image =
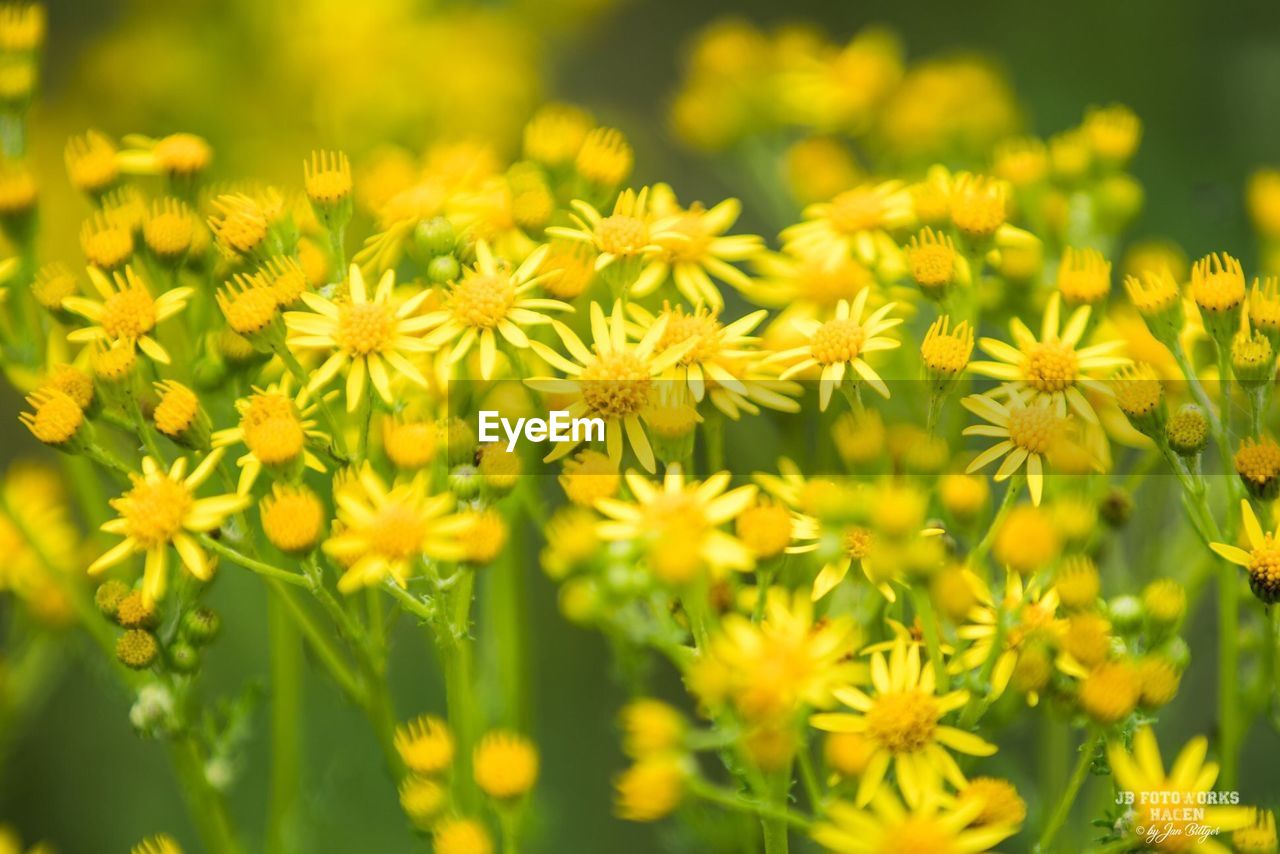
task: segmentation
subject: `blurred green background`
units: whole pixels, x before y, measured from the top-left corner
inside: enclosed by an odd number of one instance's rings
[[[1280,4],[1091,0],[1070,4],[901,2],[639,2],[457,3],[207,0],[174,3],[53,0],[44,95],[32,121],[44,191],[47,252],[74,260],[75,226],[86,210],[61,177],[64,136],[92,125],[112,134],[193,130],[214,141],[219,175],[252,175],[299,185],[304,152],[323,144],[365,149],[379,137],[418,146],[451,124],[452,110],[466,111],[470,132],[512,135],[542,96],[580,102],[634,139],[638,181],[668,180],[684,198],[712,201],[733,193],[699,157],[683,151],[665,130],[665,108],[680,75],[680,52],[696,29],[727,13],[765,25],[800,19],[821,25],[837,43],[872,21],[898,30],[912,60],[965,48],[987,52],[1006,69],[1026,110],[1028,130],[1049,133],[1075,123],[1087,104],[1124,101],[1144,119],[1146,137],[1132,170],[1147,188],[1147,210],[1135,233],[1171,236],[1192,256],[1224,248],[1250,261],[1254,253],[1241,202],[1243,181],[1256,165],[1280,161]],[[122,852],[144,835],[167,830],[194,851],[197,845],[162,746],[135,738],[127,720],[129,702],[87,644],[77,644],[51,694],[0,770],[0,820],[15,823],[26,840],[48,839],[64,852]],[[608,653],[600,636],[574,628],[556,614],[554,586],[537,572],[532,553],[526,563],[532,646],[527,652],[536,709],[534,735],[543,752],[538,850],[642,852],[668,846],[662,827],[627,824],[611,817],[609,780],[623,765],[612,720],[623,695],[610,681]],[[313,671],[307,677],[305,851],[410,851],[414,844],[362,717]],[[208,695],[237,692],[245,672],[266,681],[264,588],[247,573],[228,571],[217,580],[209,601],[223,613],[226,630],[206,663]],[[1170,752],[1191,732],[1211,731],[1213,602],[1206,597],[1186,629],[1195,659],[1161,734]],[[426,636],[406,622],[398,633],[393,668],[399,714],[444,710],[440,681]],[[266,802],[265,704],[232,798],[249,839],[260,837]],[[1254,803],[1280,801],[1280,779],[1262,757],[1280,758],[1280,740],[1257,726],[1248,744],[1242,789]],[[478,110],[463,85],[454,104],[417,109],[446,77],[497,89],[493,104]],[[1015,731],[1005,756],[1014,780],[1031,774]],[[487,34],[471,43],[429,23],[441,16]],[[6,427],[6,455],[37,452]],[[1170,526],[1181,523],[1175,501],[1162,508]],[[743,226],[760,227],[748,210]]]

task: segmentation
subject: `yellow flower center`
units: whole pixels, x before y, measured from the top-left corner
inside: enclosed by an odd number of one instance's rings
[[[183,254],[188,251],[193,237],[193,226],[191,217],[183,210],[176,205],[148,219],[143,226],[144,239],[148,248],[157,255],[163,258],[172,258]]]
[[[830,202],[830,222],[839,233],[848,234],[879,228],[883,219],[884,207],[881,197],[873,191],[862,189],[852,189],[839,194]]]
[[[596,227],[596,241],[602,252],[618,255],[632,255],[640,253],[649,243],[650,238],[648,225],[641,219],[623,214],[615,214],[601,220]]]
[[[287,554],[309,550],[318,540],[324,527],[324,508],[314,494],[307,490],[298,488],[286,488],[261,502],[261,519],[264,531],[271,543]]]
[[[248,335],[264,329],[274,318],[278,306],[274,292],[267,287],[255,287],[238,292],[228,289],[218,294],[218,302],[231,329],[242,335]]]
[[[85,234],[82,239],[82,248],[87,259],[94,265],[107,270],[117,268],[130,258],[134,249],[132,235],[126,228],[105,227]]]
[[[854,261],[850,260],[835,267],[822,264],[811,264],[802,269],[797,278],[797,283],[805,298],[824,307],[834,306],[839,300],[853,300],[859,292],[871,283],[871,274],[865,267]]]
[[[919,817],[908,817],[903,823],[894,827],[892,833],[886,834],[878,850],[882,854],[954,854],[957,850],[955,844],[955,833],[943,826],[936,819]]]
[[[482,328],[493,328],[505,317],[515,301],[516,291],[509,277],[504,275],[486,275],[479,274],[466,276],[453,287],[449,295],[449,305],[457,320],[467,326]]]
[[[621,418],[638,413],[648,405],[652,386],[649,369],[643,361],[630,353],[612,353],[599,356],[582,371],[580,382],[584,400],[591,411],[612,419]]]
[[[932,742],[940,714],[935,696],[917,689],[910,689],[880,695],[866,714],[867,735],[892,753],[897,754],[917,752]]]
[[[177,174],[191,174],[201,171],[207,167],[212,156],[210,148],[202,138],[191,134],[180,133],[171,135],[157,142],[153,149],[153,154],[164,171]]]
[[[1201,309],[1212,312],[1220,312],[1230,310],[1241,304],[1245,296],[1245,285],[1243,277],[1230,271],[1206,273],[1202,278],[1193,278],[1191,291],[1194,300]]]
[[[156,321],[155,302],[149,294],[141,288],[131,287],[111,294],[104,302],[101,326],[111,339],[137,339],[148,333],[154,328]]]
[[[157,429],[166,436],[176,438],[191,426],[197,415],[199,404],[197,397],[189,388],[176,383],[171,383],[166,386],[163,394],[154,411],[153,419]]]
[[[1031,344],[1024,353],[1023,370],[1027,383],[1038,391],[1048,393],[1063,391],[1074,384],[1078,369],[1077,357],[1073,349],[1060,343],[1052,342]]]
[[[656,349],[659,353],[671,347],[682,344],[691,339],[696,339],[697,343],[681,359],[682,365],[708,361],[715,357],[720,351],[720,342],[718,334],[720,325],[715,318],[704,310],[689,314],[679,309],[670,314],[667,325]]]
[[[1008,427],[1011,441],[1017,446],[1035,454],[1047,454],[1058,434],[1059,418],[1047,407],[1034,407],[1011,408]]]
[[[398,503],[391,503],[381,509],[377,518],[366,534],[373,550],[393,560],[405,560],[413,558],[420,554],[427,534],[427,523],[413,507]]]
[[[853,559],[860,560],[869,554],[873,539],[873,534],[869,529],[862,527],[851,527],[845,531],[843,541],[846,554]]]
[[[340,307],[340,313],[335,337],[340,347],[353,355],[365,355],[383,350],[391,343],[395,331],[394,316],[389,306],[378,303],[346,303]]]
[[[1273,534],[1269,532],[1265,534],[1264,545],[1251,551],[1248,569],[1251,582],[1254,586],[1259,586],[1266,590],[1280,591],[1280,549],[1275,542]]]
[[[815,332],[810,345],[812,357],[824,366],[844,362],[851,362],[857,358],[865,341],[865,331],[860,324],[852,320],[835,319],[825,323]]]
[[[305,433],[292,401],[285,395],[273,392],[253,395],[240,420],[245,444],[257,459],[267,465],[278,465],[291,462],[301,453],[305,442]]]
[[[168,544],[182,529],[182,522],[193,501],[190,491],[184,484],[163,475],[157,475],[147,478],[135,478],[133,487],[121,498],[113,499],[112,503],[125,522],[126,534],[145,549]]]

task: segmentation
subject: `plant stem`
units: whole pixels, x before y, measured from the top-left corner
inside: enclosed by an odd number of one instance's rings
[[[312,648],[317,657],[337,684],[352,701],[363,707],[367,700],[366,692],[360,681],[324,631],[316,624],[314,619],[296,598],[292,590],[269,578],[267,584],[285,607],[288,613]]]
[[[270,643],[272,703],[271,718],[271,788],[267,828],[267,851],[272,852],[287,852],[297,850],[296,823],[301,774],[300,738],[301,734],[302,702],[301,654],[300,637],[278,594],[268,598],[268,626]]]
[[[912,584],[910,588],[913,603],[917,616],[921,623],[930,661],[936,681],[939,694],[945,694],[949,688],[949,678],[944,664],[939,633],[939,622],[933,607],[929,591],[921,585]]]
[[[1079,754],[1066,788],[1054,809],[1037,843],[1036,852],[1047,852],[1057,834],[1068,817],[1087,775],[1092,759],[1094,740],[1090,732],[1084,742],[1080,745]]]
[[[774,819],[784,827],[791,826],[806,832],[811,828],[812,822],[808,819],[783,807],[779,807],[772,804],[749,800],[738,794],[713,785],[695,777],[688,784],[688,790],[696,796],[708,801],[735,811],[749,813],[762,817]]]
[[[203,546],[225,557],[232,562],[265,577],[300,587],[310,587],[309,582],[304,575],[279,568],[251,557],[205,534],[198,534],[198,538]]]
[[[473,666],[473,643],[469,636],[470,611],[474,578],[474,572],[464,571],[463,576],[449,592],[450,601],[444,624],[437,633],[437,642],[444,672],[448,720],[457,744],[454,777],[455,795],[466,812],[474,811],[479,796],[471,772],[472,751],[475,743],[477,723]]]
[[[208,782],[199,749],[192,736],[184,735],[175,739],[170,745],[173,762],[178,774],[190,812],[204,841],[206,849],[213,854],[239,854],[241,847],[231,822],[223,796]]]
[[[984,561],[994,542],[995,537],[1004,518],[1012,509],[1025,481],[1025,476],[1020,474],[1013,477],[1006,488],[1001,504],[991,522],[986,534],[974,549],[970,557],[975,569]]]
[[[1238,628],[1239,570],[1235,565],[1223,560],[1219,568],[1219,599],[1218,702],[1221,770],[1220,785],[1228,789],[1234,788],[1237,774],[1239,745],[1241,738],[1237,687],[1240,676],[1238,672]]]

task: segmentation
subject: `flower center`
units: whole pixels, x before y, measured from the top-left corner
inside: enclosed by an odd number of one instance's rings
[[[845,530],[843,543],[846,552],[851,559],[860,560],[867,556],[870,551],[873,535],[869,529],[855,526]]]
[[[1059,422],[1057,416],[1047,407],[1035,406],[1029,407],[1013,408],[1010,412],[1008,428],[1011,440],[1019,447],[1031,453],[1044,454],[1048,452],[1057,436]]]
[[[584,401],[592,411],[611,419],[619,418],[638,413],[648,405],[651,389],[651,380],[648,368],[642,361],[633,355],[624,353],[615,353],[600,356],[582,371],[580,378]]]
[[[852,320],[835,319],[824,323],[815,333],[811,342],[811,351],[813,358],[823,365],[828,365],[843,362],[851,362],[857,358],[865,341],[865,331],[860,324]]]
[[[274,417],[244,425],[244,441],[249,450],[263,463],[269,465],[283,464],[294,460],[301,451],[305,440],[304,430],[295,416]]]
[[[934,819],[912,817],[894,828],[892,833],[887,835],[878,850],[883,854],[954,854],[956,849],[953,844],[955,834],[942,826]]]
[[[482,328],[494,327],[506,316],[515,299],[515,289],[508,277],[500,275],[473,275],[465,277],[454,286],[449,295],[449,305],[458,321],[467,326]]]
[[[696,339],[697,343],[681,359],[682,364],[690,364],[707,361],[715,357],[720,351],[720,343],[718,333],[720,325],[712,315],[700,311],[693,314],[687,314],[681,311],[670,314],[666,328],[657,348],[658,352],[682,344],[691,339]]]
[[[1044,342],[1031,345],[1025,352],[1023,371],[1029,384],[1038,391],[1048,393],[1063,391],[1074,384],[1078,367],[1077,358],[1074,350],[1059,343]]]
[[[101,323],[104,330],[111,339],[136,339],[150,332],[156,323],[155,303],[149,294],[139,288],[128,288],[114,293],[105,300]]]
[[[856,189],[846,191],[838,195],[832,200],[830,210],[830,220],[836,230],[845,234],[851,234],[880,227],[884,210],[881,198],[873,192]]]
[[[190,492],[184,484],[162,475],[144,479],[139,478],[134,481],[134,486],[121,498],[113,500],[113,505],[120,513],[125,522],[126,534],[147,549],[169,543],[182,528],[182,522],[193,500]]]
[[[372,352],[380,351],[390,344],[394,331],[394,317],[389,307],[379,303],[347,303],[341,306],[337,331],[335,338],[341,348],[354,355],[366,355]]]
[[[910,260],[913,278],[921,285],[927,287],[941,287],[951,283],[953,276],[956,252],[950,246],[940,243],[924,243],[910,253]]]
[[[373,549],[389,558],[401,560],[412,558],[421,553],[426,534],[426,523],[412,507],[403,504],[393,503],[381,509],[368,534],[369,540]]]
[[[894,754],[911,753],[920,750],[932,742],[940,714],[935,697],[916,688],[880,695],[866,715],[867,734]]]
[[[631,255],[640,253],[649,243],[649,230],[647,225],[642,219],[622,214],[615,214],[601,220],[596,227],[596,240],[602,252],[620,255]]]

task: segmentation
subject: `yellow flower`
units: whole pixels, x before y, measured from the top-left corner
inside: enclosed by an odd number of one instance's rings
[[[326,151],[312,151],[310,160],[304,161],[304,185],[308,198],[313,204],[321,206],[335,205],[349,198],[352,190],[352,177],[349,159],[344,152]]]
[[[1067,301],[1073,303],[1096,304],[1106,297],[1110,290],[1111,262],[1106,260],[1099,251],[1090,248],[1079,250],[1067,246],[1059,263],[1057,278],[1057,286],[1059,291]]]
[[[630,342],[623,306],[619,300],[607,318],[599,303],[592,302],[590,312],[590,324],[593,341],[590,349],[568,326],[554,320],[551,324],[573,361],[540,342],[530,342],[539,357],[565,374],[566,378],[535,377],[524,380],[530,387],[546,393],[576,397],[567,410],[569,418],[598,417],[605,421],[605,438],[608,457],[617,465],[622,459],[625,437],[644,469],[651,472],[656,469],[656,461],[643,424],[655,392],[654,381],[679,361],[696,342],[692,339],[679,346],[657,350],[665,332],[666,320],[661,318],[649,328],[638,342]],[[560,442],[544,460],[553,461],[570,453],[580,442]]]
[[[951,318],[947,315],[941,315],[928,329],[921,346],[921,356],[927,370],[933,375],[941,379],[954,377],[961,373],[968,364],[973,351],[974,339],[973,329],[966,320],[951,328]]]
[[[448,288],[443,309],[422,315],[419,319],[424,328],[432,330],[423,340],[432,350],[453,343],[446,360],[451,366],[464,359],[478,341],[481,376],[487,380],[492,378],[497,357],[498,335],[514,348],[524,349],[530,345],[524,328],[549,323],[551,318],[544,311],[572,311],[572,307],[561,301],[530,296],[529,292],[540,285],[543,277],[536,275],[546,255],[545,246],[533,252],[513,271],[509,271],[496,259],[485,241],[478,241],[475,247],[477,264]]]
[[[854,300],[859,292],[873,285],[874,277],[869,267],[851,257],[800,252],[793,250],[777,253],[764,253],[753,260],[761,279],[752,281],[749,288],[743,290],[744,295],[755,304],[777,308],[788,307],[804,316],[832,311],[840,300]]]
[[[148,249],[163,261],[174,262],[185,256],[191,248],[195,235],[196,222],[192,213],[183,202],[172,198],[163,198],[154,202],[142,224],[144,241]]]
[[[263,247],[273,224],[282,213],[283,201],[276,191],[268,190],[260,199],[241,193],[227,193],[219,196],[210,204],[216,213],[208,218],[209,228],[217,238],[221,247],[231,256],[246,256],[254,253]]]
[[[63,446],[76,437],[85,421],[82,409],[68,394],[55,388],[43,388],[27,396],[27,402],[35,412],[19,414],[19,419],[39,441],[49,445]]]
[[[307,389],[314,391],[326,385],[346,367],[345,390],[348,411],[355,411],[364,398],[366,375],[384,403],[392,403],[394,399],[388,366],[417,385],[427,387],[427,380],[406,355],[425,352],[431,348],[418,336],[432,324],[423,316],[414,316],[431,292],[426,289],[400,303],[394,302],[395,273],[390,269],[383,275],[371,300],[360,268],[353,263],[349,269],[349,300],[337,301],[312,292],[302,293],[301,298],[310,310],[285,313],[290,349],[329,351],[329,356],[313,374]]]
[[[958,690],[939,695],[932,663],[921,664],[920,646],[897,639],[888,657],[881,651],[871,656],[871,693],[849,686],[835,689],[834,697],[854,711],[814,714],[810,725],[827,732],[856,732],[873,741],[876,748],[859,783],[856,801],[860,807],[870,803],[877,793],[885,790],[884,777],[892,762],[898,785],[909,803],[920,804],[944,778],[960,789],[966,780],[947,748],[970,755],[990,756],[997,748],[969,732],[941,724],[942,719],[968,702],[968,691]]]
[[[90,129],[83,135],[70,137],[65,150],[65,159],[67,171],[72,184],[80,191],[92,196],[100,195],[114,184],[120,171],[116,159],[117,150],[113,142],[101,132]]]
[[[655,240],[661,235],[656,231],[655,217],[649,205],[649,187],[644,187],[639,192],[629,189],[619,194],[610,215],[605,216],[587,201],[576,200],[572,203],[574,228],[554,226],[546,229],[547,235],[588,244],[596,250],[595,269],[598,273],[618,261],[628,260],[637,262],[662,250]]]
[[[1232,834],[1231,841],[1239,854],[1274,854],[1277,850],[1277,836],[1275,816],[1271,810],[1257,809],[1252,824],[1238,829]]]
[[[708,305],[714,309],[721,309],[725,303],[711,276],[741,290],[749,289],[751,284],[747,275],[730,263],[751,259],[763,251],[763,241],[756,235],[725,236],[725,232],[737,221],[742,204],[736,199],[728,199],[707,210],[696,204],[684,211],[672,202],[673,212],[659,217],[653,224],[653,240],[659,247],[632,286],[630,294],[636,298],[651,294],[671,278],[680,294],[695,306]]]
[[[1145,845],[1156,852],[1216,852],[1225,850],[1215,836],[1194,835],[1189,832],[1192,824],[1222,833],[1249,826],[1254,822],[1253,809],[1242,806],[1229,806],[1198,802],[1197,794],[1211,792],[1219,771],[1217,763],[1205,762],[1208,744],[1204,737],[1196,737],[1186,744],[1169,770],[1165,770],[1155,735],[1148,725],[1135,732],[1132,750],[1126,750],[1120,742],[1108,742],[1107,755],[1118,789],[1133,793],[1135,817],[1128,825],[1137,845]],[[1170,834],[1153,837],[1141,835],[1137,829],[1149,827],[1170,828]],[[1171,809],[1171,803],[1182,803],[1185,809]],[[1188,797],[1192,798],[1192,808],[1185,808]]]
[[[498,800],[506,800],[524,795],[531,790],[537,779],[539,766],[537,750],[529,740],[518,734],[500,730],[495,730],[486,734],[475,747],[473,761],[473,771],[476,783],[484,793]]]
[[[687,772],[681,759],[673,755],[658,755],[642,759],[617,776],[614,781],[615,793],[615,809],[618,816],[628,821],[645,822],[657,821],[671,814],[680,804],[684,791],[684,783]]]
[[[323,544],[324,551],[348,567],[337,585],[341,592],[350,593],[360,588],[379,583],[388,576],[401,586],[405,586],[424,556],[435,560],[456,561],[466,556],[466,548],[460,539],[471,522],[461,515],[449,515],[455,500],[451,494],[429,495],[422,477],[389,488],[367,464],[349,488],[336,494],[337,516],[343,527]]]
[[[190,133],[177,133],[158,139],[137,135],[126,136],[123,141],[132,148],[120,152],[119,158],[122,171],[134,174],[162,174],[177,178],[190,178],[207,169],[212,159],[212,150],[208,143],[200,137]]]
[[[901,318],[886,318],[896,305],[888,302],[863,320],[869,289],[864,289],[855,298],[852,304],[842,300],[837,304],[834,318],[825,322],[809,319],[797,319],[793,325],[807,340],[807,345],[775,353],[769,360],[786,361],[797,360],[780,375],[780,379],[786,379],[814,367],[821,367],[819,388],[821,409],[826,410],[833,393],[844,382],[847,369],[851,368],[856,377],[864,381],[885,398],[889,398],[889,389],[880,376],[863,358],[865,354],[898,348],[900,341],[880,335],[903,322]]]
[[[134,845],[130,854],[182,854],[183,850],[177,842],[170,836],[166,834],[159,834],[147,838]]]
[[[447,803],[447,792],[442,784],[430,778],[409,776],[399,786],[399,799],[403,810],[416,825],[422,829],[428,829],[432,820],[440,813]]]
[[[686,677],[693,692],[710,708],[729,703],[748,723],[790,722],[801,708],[830,708],[840,687],[866,678],[866,664],[851,659],[860,644],[860,632],[850,616],[829,617],[815,624],[812,602],[804,591],[789,592],[776,588],[766,600],[763,618],[758,624],[739,614],[728,614],[721,620],[720,629],[709,638],[703,657],[697,660]]]
[[[422,715],[397,727],[394,739],[395,748],[408,769],[416,774],[429,775],[440,773],[449,767],[454,757],[454,740],[444,720],[428,715]]]
[[[1061,435],[1063,419],[1053,411],[1048,400],[1042,398],[1039,403],[1027,407],[1019,393],[1013,392],[1008,403],[1002,403],[986,395],[971,395],[961,399],[962,406],[989,423],[969,426],[963,430],[963,434],[995,438],[1000,440],[973,459],[965,472],[972,473],[1003,457],[994,477],[997,482],[1007,479],[1025,465],[1027,482],[1033,503],[1039,505],[1042,496],[1044,477],[1044,458],[1056,445]]]
[[[80,235],[81,248],[90,265],[106,271],[116,270],[130,260],[134,251],[134,241],[132,231],[126,223],[102,213],[97,213],[83,223]]]
[[[574,160],[592,129],[593,122],[589,113],[573,105],[550,103],[539,108],[525,125],[523,132],[523,148],[525,157],[536,162],[553,167],[564,165]]]
[[[433,851],[437,854],[493,854],[494,849],[492,839],[482,823],[473,819],[458,817],[449,817],[437,822],[433,832]]]
[[[635,303],[629,303],[627,309],[636,322],[636,331],[641,335],[661,317],[664,321],[664,334],[656,346],[659,351],[681,346],[685,355],[661,375],[663,395],[675,395],[675,399],[681,399],[681,388],[686,386],[695,401],[700,402],[710,393],[714,401],[720,389],[739,398],[748,398],[752,393],[751,383],[739,378],[741,363],[755,357],[754,346],[757,339],[749,335],[767,314],[763,309],[723,325],[717,313],[702,306],[688,312],[683,306],[665,304],[661,313],[657,316]]]
[[[978,588],[981,602],[970,613],[966,624],[958,628],[957,637],[970,643],[948,668],[953,675],[981,670],[994,654],[996,658],[990,676],[990,696],[993,700],[1001,696],[1008,686],[1024,653],[1034,650],[1033,655],[1058,644],[1062,631],[1062,622],[1056,616],[1059,601],[1056,589],[1041,592],[1036,582],[1024,585],[1023,576],[1010,570],[1006,575],[1003,599],[998,605],[985,585],[979,581]],[[1031,705],[1038,703],[1038,690],[1025,690]],[[1002,632],[999,625],[1006,619],[1010,628]],[[1024,684],[1016,687],[1027,689],[1033,687]],[[1001,645],[998,651],[994,648],[998,640]]]
[[[1033,402],[1048,398],[1059,416],[1065,416],[1069,407],[1089,423],[1098,423],[1098,416],[1080,389],[1084,389],[1110,396],[1110,387],[1095,377],[1098,371],[1125,366],[1129,361],[1113,354],[1124,345],[1122,341],[1110,341],[1089,347],[1077,348],[1088,327],[1092,306],[1084,305],[1077,308],[1060,331],[1061,294],[1056,292],[1050,298],[1044,314],[1039,341],[1023,322],[1016,318],[1009,324],[1016,347],[994,338],[981,338],[980,347],[997,361],[975,361],[969,366],[973,372],[1012,384],[1009,388],[1028,391]]]
[[[142,591],[145,601],[156,601],[164,596],[168,579],[169,545],[173,546],[185,568],[200,581],[208,581],[212,576],[214,565],[193,534],[206,534],[219,528],[227,517],[247,507],[249,497],[232,494],[197,499],[195,492],[213,472],[222,456],[222,450],[214,450],[187,476],[188,458],[179,458],[166,473],[151,456],[142,460],[142,475],[132,475],[132,488],[109,503],[121,516],[100,526],[103,531],[123,536],[123,540],[92,563],[88,569],[90,575],[98,574],[138,553],[146,555]]]
[[[1280,545],[1277,541],[1277,534],[1270,531],[1264,532],[1248,499],[1241,499],[1242,523],[1249,547],[1248,551],[1228,543],[1210,543],[1211,549],[1230,562],[1246,568],[1251,588],[1256,596],[1264,602],[1270,604],[1280,601]]]
[[[382,419],[382,438],[384,454],[398,469],[413,470],[425,467],[435,458],[439,442],[438,425],[431,421],[414,419],[403,415],[387,416]]]
[[[977,822],[984,810],[984,800],[973,798],[946,807],[939,793],[930,792],[918,802],[905,806],[888,789],[882,788],[869,802],[870,810],[837,800],[827,807],[825,820],[815,826],[812,832],[814,839],[829,850],[843,854],[898,854],[909,851],[954,854],[989,851],[1019,830],[1020,822],[1005,821],[988,824]]]
[[[623,750],[630,757],[640,759],[678,749],[686,729],[685,719],[675,708],[658,700],[643,698],[629,702],[622,710],[619,717],[623,736]]]
[[[91,321],[95,325],[73,331],[66,336],[72,341],[104,341],[113,345],[122,341],[130,351],[135,345],[155,361],[164,364],[170,363],[170,355],[151,334],[157,324],[175,315],[183,309],[194,292],[189,286],[170,289],[157,298],[153,298],[144,281],[129,267],[113,274],[111,279],[95,267],[88,267],[89,279],[101,297],[101,301],[77,296],[64,298],[62,305],[65,309]]]
[[[315,471],[325,472],[325,467],[317,455],[307,448],[308,441],[322,442],[328,439],[324,433],[315,429],[316,422],[310,418],[316,408],[307,389],[303,389],[295,395],[291,393],[291,378],[287,377],[264,388],[255,388],[252,394],[235,402],[240,419],[238,426],[217,431],[212,438],[214,446],[220,448],[242,442],[248,451],[236,461],[241,470],[237,491],[247,495],[265,466],[287,471],[298,462]]]
[[[717,570],[728,569],[746,570],[754,565],[754,553],[735,537],[721,529],[754,501],[757,488],[751,484],[726,491],[731,479],[728,472],[719,473],[702,482],[686,482],[679,464],[669,466],[660,485],[634,472],[628,472],[624,479],[633,497],[632,501],[610,498],[599,498],[594,505],[607,518],[597,526],[597,534],[606,541],[637,541],[646,548],[651,569],[662,579],[675,583],[689,580],[704,566]]]
[[[603,187],[616,187],[630,174],[634,163],[634,152],[622,132],[614,128],[600,127],[587,133],[575,157],[575,168],[578,174],[588,181]]]
[[[259,506],[262,528],[269,542],[278,549],[288,554],[301,554],[311,551],[323,534],[326,518],[323,504],[313,491],[304,486],[274,484],[270,495],[262,499]]]
[[[810,205],[804,211],[805,222],[785,228],[782,235],[785,251],[828,258],[853,256],[865,264],[872,264],[883,254],[891,254],[898,250],[887,231],[907,226],[913,219],[911,197],[901,181],[888,181],[877,184],[866,184],[840,193],[829,202]]]
[[[956,250],[951,238],[942,232],[936,232],[927,226],[917,235],[912,237],[905,251],[912,278],[927,296],[938,298],[942,291],[956,281],[964,258]]]
[[[605,455],[595,451],[585,450],[567,460],[563,463],[563,471],[559,478],[559,482],[570,502],[587,507],[592,507],[598,499],[614,497],[621,482],[621,477],[614,462]]]

